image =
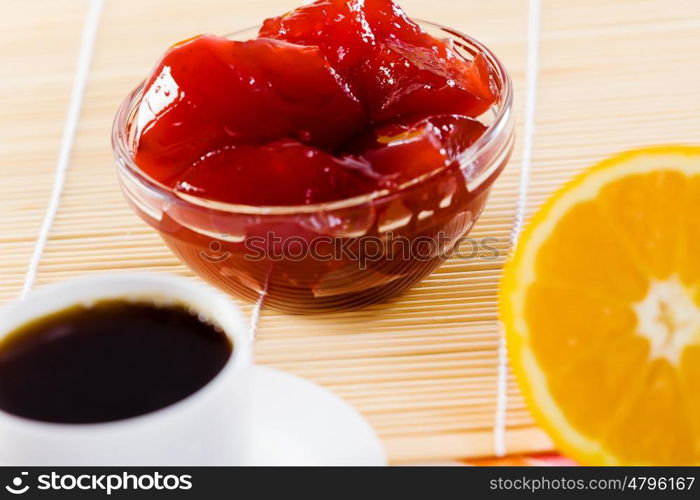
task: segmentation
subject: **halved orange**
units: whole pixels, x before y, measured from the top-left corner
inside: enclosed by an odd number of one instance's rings
[[[548,431],[558,448],[582,464],[611,465],[653,465],[700,464],[700,146],[660,146],[630,151],[599,163],[559,190],[537,213],[524,232],[504,274],[500,294],[500,307],[512,364],[529,405],[541,425]]]

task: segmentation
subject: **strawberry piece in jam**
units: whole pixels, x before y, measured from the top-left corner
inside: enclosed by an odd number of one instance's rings
[[[478,121],[467,117],[455,115],[440,115],[430,117],[422,120],[431,124],[439,136],[443,147],[450,161],[457,161],[465,150],[477,141],[483,134],[486,130],[486,126]]]
[[[343,70],[360,64],[367,58],[378,43],[387,38],[397,36],[412,43],[421,44],[429,43],[431,38],[416,24],[391,0],[320,0],[308,5],[303,6],[281,16],[265,20],[258,35],[262,37],[276,38],[303,45],[314,45],[320,47],[334,67]]]
[[[485,111],[496,99],[490,66],[483,54],[478,54],[474,61],[467,61],[446,42],[431,36],[410,20],[397,4],[391,0],[320,0],[310,5],[301,7],[283,16],[266,20],[260,31],[261,36],[281,39],[300,44],[318,46],[343,76],[352,84],[354,91],[366,101],[373,121],[382,121],[396,116],[423,113],[453,113],[476,117]]]
[[[453,115],[440,115],[423,118],[404,119],[377,127],[370,133],[363,136],[352,148],[354,153],[359,155],[370,163],[374,172],[380,176],[382,186],[391,188],[446,166],[458,160],[459,155],[463,152],[481,136],[485,129],[483,124],[468,117]]]
[[[478,116],[488,109],[495,99],[490,87],[488,65],[481,53],[474,62],[468,62],[438,41],[431,47],[421,47],[394,40],[384,43],[363,66],[366,94],[374,120],[382,121],[394,117],[415,114],[436,113],[460,114],[474,117]],[[486,62],[486,73],[480,72],[484,62]]]
[[[358,8],[362,0],[321,0],[309,5],[300,7],[284,15],[265,20],[259,32],[259,37],[275,38],[302,45],[319,46],[334,67],[346,69],[362,62],[374,44],[374,35],[367,25],[363,10]]]
[[[231,145],[261,143],[286,137],[319,147],[333,147],[361,128],[366,119],[362,107],[344,82],[330,66],[318,48],[295,45],[279,40],[259,39],[243,42],[233,41],[215,36],[205,35],[178,44],[167,52],[148,81],[137,119],[138,144],[135,159],[152,177],[161,182],[172,184],[179,174],[208,152]]]
[[[248,145],[220,149],[207,155],[182,175],[175,189],[181,193],[229,203],[255,205],[299,205],[337,200],[373,191],[376,187],[375,179],[368,172],[368,165],[359,160],[349,157],[334,157],[320,150],[292,140],[282,140],[263,145]]]

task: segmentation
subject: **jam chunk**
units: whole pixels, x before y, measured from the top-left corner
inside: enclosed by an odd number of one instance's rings
[[[398,36],[402,39],[417,44],[426,44],[431,42],[431,38],[416,24],[391,0],[319,0],[311,4],[303,6],[281,16],[265,20],[259,32],[260,37],[277,38],[303,45],[314,45],[320,47],[333,65],[341,70],[346,70],[362,63],[371,53],[375,47],[387,38]]]
[[[229,203],[255,205],[300,205],[338,200],[373,191],[377,187],[375,177],[370,172],[367,164],[350,156],[336,157],[317,149],[292,140],[282,140],[263,145],[251,145],[223,148],[205,156],[182,175],[175,189],[181,193]]]
[[[316,146],[330,148],[342,142],[344,138],[360,129],[366,119],[361,105],[318,48],[295,45],[280,40],[258,39],[244,42],[232,41],[216,36],[204,35],[178,44],[167,52],[148,81],[137,119],[138,142],[135,160],[157,180],[171,184],[179,173],[210,151],[231,145],[263,143],[286,137]]]
[[[382,186],[390,188],[444,167],[458,161],[461,154],[482,135],[486,127],[479,122],[468,117],[456,115],[439,115],[430,117],[403,119],[379,126],[362,136],[352,147],[352,151],[366,160],[379,178]]]
[[[487,110],[496,97],[491,90],[488,64],[480,53],[472,63],[467,61],[439,41],[428,47],[417,46],[394,40],[384,43],[363,66],[366,94],[373,119],[381,121],[394,117],[428,113],[460,114],[475,117]]]
[[[285,15],[265,21],[260,31],[261,36],[276,38],[304,45],[318,46],[366,104],[374,121],[382,121],[392,117],[420,113],[454,113],[476,117],[485,111],[496,99],[492,72],[487,60],[481,53],[472,61],[465,60],[448,42],[432,37],[411,20],[393,0],[320,0],[310,5],[301,7]]]

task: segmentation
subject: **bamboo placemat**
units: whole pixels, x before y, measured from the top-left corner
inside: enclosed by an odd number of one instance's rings
[[[488,2],[443,0],[402,0],[410,15],[427,19],[476,35],[503,59],[515,83],[519,141],[511,163],[497,183],[486,210],[471,235],[476,240],[496,237],[497,257],[490,250],[473,259],[451,260],[416,288],[389,303],[351,312],[298,317],[263,310],[258,329],[257,361],[294,372],[326,386],[356,406],[377,429],[393,462],[494,455],[494,430],[504,423],[506,453],[538,452],[552,447],[546,437],[533,423],[511,376],[502,369],[495,292],[520,202],[526,216],[558,185],[592,162],[618,150],[645,143],[700,141],[700,3],[695,0],[568,1],[564,0],[492,0]],[[109,142],[111,121],[121,99],[147,73],[167,45],[200,32],[226,33],[250,26],[299,4],[299,0],[127,0],[104,0],[84,97],[58,210],[37,269],[36,286],[82,274],[137,270],[191,275],[166,248],[157,235],[129,210],[117,186]],[[21,291],[49,200],[81,47],[81,35],[91,0],[28,0],[5,3],[0,23],[0,113],[0,162],[4,192],[0,199],[0,301],[16,298]],[[534,111],[534,128],[526,125],[527,109]],[[520,188],[523,169],[527,175],[526,192]]]

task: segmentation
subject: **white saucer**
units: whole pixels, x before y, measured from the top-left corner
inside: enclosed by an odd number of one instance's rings
[[[252,401],[251,405],[253,429],[250,465],[352,465],[375,466],[386,465],[386,457],[379,439],[370,425],[354,408],[332,393],[311,382],[284,372],[264,366],[253,366],[251,379]]]

